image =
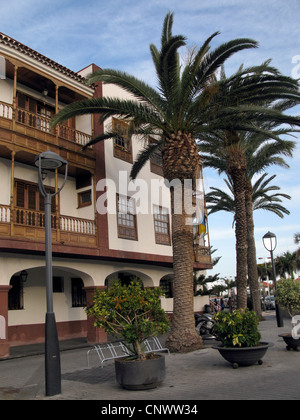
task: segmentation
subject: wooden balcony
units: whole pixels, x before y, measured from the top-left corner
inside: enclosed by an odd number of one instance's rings
[[[86,145],[91,139],[91,135],[82,132],[61,124],[57,126],[56,130],[50,130],[50,123],[51,119],[44,115],[38,114],[25,110],[21,108],[16,108],[15,117],[14,114],[13,104],[8,104],[4,102],[0,102],[0,117],[10,120],[15,121],[18,125],[29,128],[29,131],[32,135],[32,129],[37,130],[37,132],[54,136],[58,135],[59,138],[65,140],[73,142],[81,146]],[[20,128],[15,130],[26,134],[26,130]],[[42,136],[43,139],[46,136]],[[36,137],[36,134],[33,136]]]
[[[194,261],[197,263],[201,263],[210,265],[212,264],[210,247],[206,246],[202,246],[197,244],[194,244]]]
[[[27,239],[37,241],[44,241],[45,237],[45,216],[44,212],[15,207],[12,210],[10,206],[0,205],[0,236],[22,239]],[[95,221],[62,215],[57,215],[53,213],[51,216],[52,232],[52,241],[68,245],[76,245],[86,247],[97,247],[96,232],[96,226]]]

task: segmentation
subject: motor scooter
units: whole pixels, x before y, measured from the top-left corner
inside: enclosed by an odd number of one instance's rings
[[[198,334],[204,338],[214,339],[216,338],[213,334],[213,328],[215,324],[215,320],[214,322],[213,317],[210,313],[197,314],[197,313],[193,316],[195,316],[195,327]]]

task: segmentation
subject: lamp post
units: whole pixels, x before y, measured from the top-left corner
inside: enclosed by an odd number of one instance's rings
[[[277,288],[276,273],[273,255],[273,251],[274,251],[277,245],[277,239],[275,234],[269,231],[263,237],[263,243],[265,248],[270,252],[271,256],[272,268],[273,272],[274,282],[275,292]],[[282,327],[284,326],[282,312],[280,308],[277,304],[275,301],[276,309],[277,327]]]
[[[40,191],[44,198],[45,206],[45,248],[46,270],[46,291],[47,309],[45,323],[45,370],[46,396],[51,396],[61,393],[61,379],[60,354],[55,315],[53,311],[53,288],[52,265],[52,251],[51,228],[51,207],[52,197],[56,196],[61,191],[65,184],[67,179],[68,167],[68,162],[52,151],[46,151],[35,157],[34,163],[38,168],[38,178]],[[65,177],[62,186],[56,192],[52,193],[47,192],[43,184],[43,178],[42,171],[59,168],[65,165]]]

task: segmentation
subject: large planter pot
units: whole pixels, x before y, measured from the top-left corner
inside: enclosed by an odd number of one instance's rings
[[[272,344],[268,343],[261,342],[259,346],[254,347],[238,348],[228,348],[217,346],[212,347],[218,350],[222,357],[230,363],[232,364],[233,368],[237,368],[240,366],[249,366],[253,365],[257,363],[261,365],[263,364],[262,359],[266,353],[268,349]]]
[[[165,357],[162,355],[155,355],[153,358],[144,360],[133,360],[119,359],[115,360],[115,368],[117,381],[123,388],[131,390],[142,390],[155,388],[161,384],[165,377]]]
[[[292,349],[296,350],[294,351],[299,351],[300,347],[300,338],[298,339],[294,339],[291,334],[280,334],[279,337],[283,338],[283,339],[287,345],[286,348],[288,351]]]

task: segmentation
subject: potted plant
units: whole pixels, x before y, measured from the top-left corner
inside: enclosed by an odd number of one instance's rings
[[[118,383],[126,389],[148,389],[156,387],[162,382],[165,376],[165,359],[163,355],[149,353],[145,353],[145,349],[142,343],[147,339],[162,334],[166,333],[169,327],[169,321],[164,311],[161,307],[160,298],[162,294],[161,290],[157,288],[143,288],[143,285],[135,278],[126,286],[117,281],[108,290],[102,291],[98,291],[94,298],[92,306],[87,309],[87,315],[95,317],[95,327],[104,328],[107,333],[124,340],[124,344],[130,352],[130,357],[115,360],[116,378]]]
[[[237,310],[231,314],[227,312],[220,312],[214,315],[215,324],[213,332],[217,339],[217,340],[222,342],[222,346],[215,346],[214,348],[218,350],[225,360],[226,360],[232,364],[233,368],[237,368],[240,366],[250,366],[256,363],[262,364],[262,359],[270,345],[269,343],[260,342],[261,338],[261,334],[258,330],[259,318],[253,311],[247,310]]]
[[[283,279],[278,282],[278,287],[276,291],[276,301],[278,305],[288,312],[292,319],[292,326],[294,327],[292,333],[285,333],[278,335],[285,341],[287,350],[293,349],[298,351],[300,346],[300,341],[299,330],[296,323],[294,324],[295,315],[300,312],[300,282],[292,279]]]

